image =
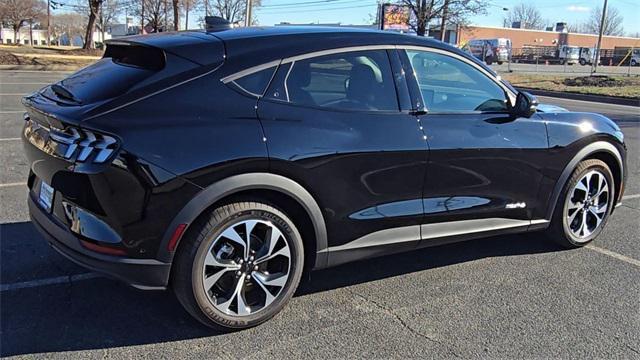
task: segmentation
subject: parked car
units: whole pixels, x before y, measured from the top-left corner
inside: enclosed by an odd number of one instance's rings
[[[81,265],[122,280],[140,289],[173,289],[182,305],[198,320],[211,327],[244,328],[260,324],[278,313],[293,295],[304,272],[391,253],[500,234],[540,231],[566,247],[581,247],[597,238],[624,192],[626,151],[620,127],[604,116],[539,105],[535,98],[510,86],[476,58],[441,42],[419,37],[356,29],[277,27],[202,32],[192,31],[129,37],[108,42],[103,59],[22,99],[26,109],[23,142],[30,169],[28,205],[33,224],[56,250]]]
[[[480,60],[485,62],[489,65],[495,62],[500,65],[504,62],[509,61],[512,47],[511,44],[511,40],[507,38],[495,38],[493,39],[473,39],[468,42],[463,49]]]

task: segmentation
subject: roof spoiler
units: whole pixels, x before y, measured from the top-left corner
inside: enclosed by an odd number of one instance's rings
[[[180,32],[168,32],[140,35],[129,36],[105,41],[108,50],[110,45],[116,45],[122,47],[133,47],[138,46],[155,48],[187,59],[201,65],[206,65],[223,62],[224,56],[224,49],[222,41],[215,37],[204,32],[192,31],[184,31]]]

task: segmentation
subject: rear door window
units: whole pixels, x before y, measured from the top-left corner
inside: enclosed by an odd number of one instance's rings
[[[397,97],[390,64],[386,51],[361,51],[332,54],[293,62],[288,68],[284,81],[284,99],[289,102],[300,105],[352,110],[373,111],[398,111]],[[280,91],[275,91],[281,97]]]

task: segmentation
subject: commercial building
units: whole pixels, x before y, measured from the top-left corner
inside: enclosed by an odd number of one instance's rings
[[[47,45],[47,30],[41,29],[30,29],[27,27],[22,27],[18,33],[16,39],[13,29],[5,28],[0,29],[0,43],[6,45],[19,44],[24,45],[43,46]],[[79,36],[70,37],[65,33],[51,37],[52,43],[59,42],[59,45],[74,46],[83,46],[83,39]],[[96,30],[93,35],[94,42],[103,42],[102,36],[102,32]],[[105,41],[111,38],[110,33],[105,33]]]
[[[592,34],[572,33],[565,31],[549,31],[512,28],[480,26],[469,26],[467,27],[459,27],[459,33],[457,45],[462,46],[470,40],[475,39],[507,38],[511,39],[513,49],[526,46],[548,46],[565,45],[585,47],[595,47],[599,36]],[[616,47],[635,47],[640,48],[640,38],[625,37],[617,36],[603,36],[602,41],[602,49],[612,49]]]

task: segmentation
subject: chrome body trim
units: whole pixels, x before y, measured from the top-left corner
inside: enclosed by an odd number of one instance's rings
[[[387,229],[382,230],[371,233],[343,245],[326,248],[319,252],[333,252],[366,248],[371,247],[389,245],[399,243],[450,237],[455,236],[469,234],[475,234],[505,229],[522,228],[526,230],[529,226],[550,223],[546,219],[525,220],[502,218],[489,218],[487,219],[476,219],[446,222],[410,226]]]
[[[357,46],[337,48],[311,52],[273,61],[248,68],[222,78],[221,81],[225,84],[240,78],[271,67],[295,62],[306,59],[339,53],[372,50],[412,50],[432,52],[449,56],[464,62],[476,68],[492,80],[503,89],[508,96],[512,105],[515,104],[516,95],[508,87],[503,84],[497,76],[491,73],[472,61],[464,57],[449,51],[424,46],[410,45],[365,45],[363,46]]]
[[[486,219],[479,219],[455,221],[442,223],[425,224],[421,225],[421,240],[448,237],[467,234],[487,232],[504,229],[520,227],[528,227],[532,222],[528,220],[524,220],[501,218],[490,218]]]
[[[226,84],[227,83],[238,79],[244,76],[248,75],[273,67],[280,65],[281,60],[275,60],[267,63],[262,64],[248,68],[224,77],[219,80]]]

